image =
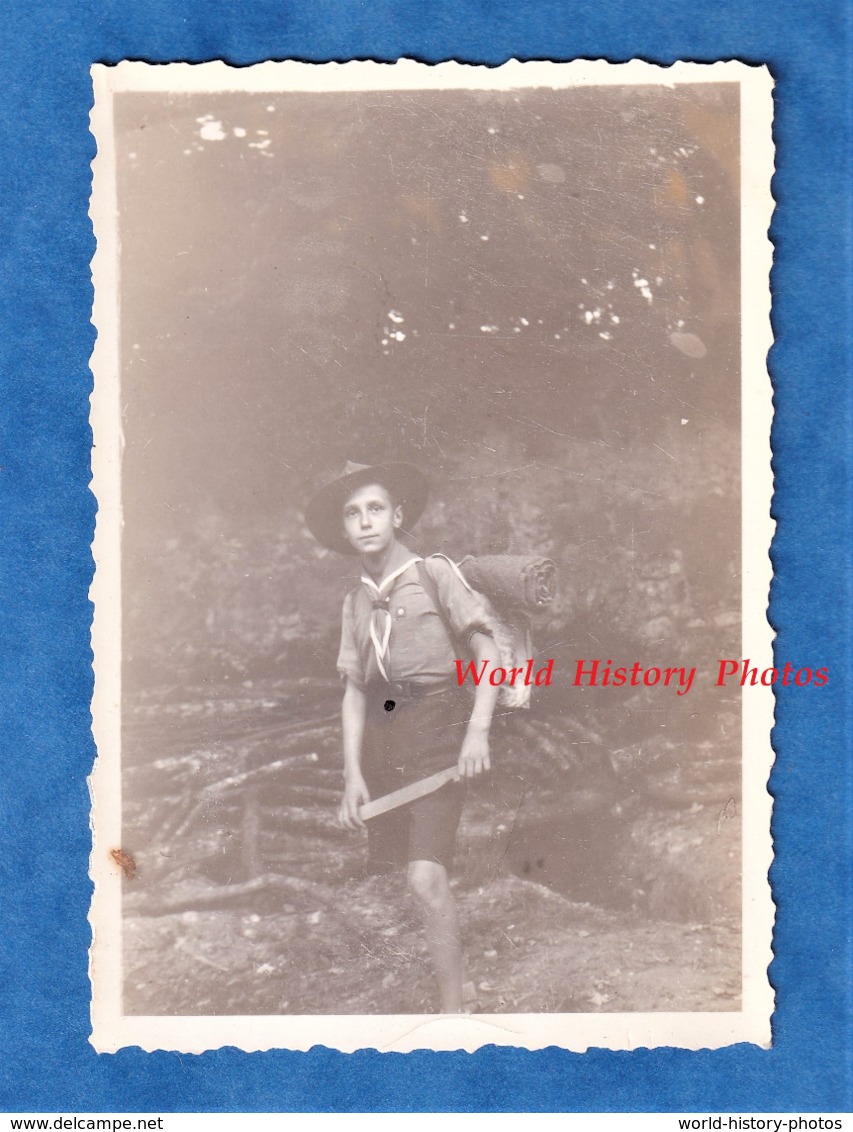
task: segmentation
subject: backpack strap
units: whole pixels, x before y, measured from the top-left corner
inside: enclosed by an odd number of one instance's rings
[[[475,592],[471,585],[456,562],[444,553],[438,552],[428,556],[431,558],[439,558],[447,562],[465,588],[471,593]],[[463,562],[472,558],[469,554]]]
[[[441,602],[436,583],[423,560],[419,559],[416,563],[416,568],[421,585],[431,600],[435,610],[443,625],[450,641],[455,646],[457,638]]]
[[[372,653],[373,655],[372,643],[369,635],[365,635],[364,639],[361,643],[359,651],[362,668],[363,673],[367,673]],[[348,595],[352,603],[353,614],[358,603],[370,603],[370,598],[364,586],[360,583]],[[369,607],[365,612],[369,619],[370,612]]]

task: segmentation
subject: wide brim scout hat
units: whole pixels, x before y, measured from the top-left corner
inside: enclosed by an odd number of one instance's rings
[[[427,479],[416,466],[406,463],[392,463],[365,465],[348,461],[341,475],[318,491],[307,504],[304,515],[306,524],[313,535],[324,547],[341,553],[353,555],[358,553],[345,537],[343,531],[343,505],[356,489],[369,484],[379,484],[387,490],[396,504],[402,506],[406,526],[414,525],[424,510],[427,501],[429,486]]]

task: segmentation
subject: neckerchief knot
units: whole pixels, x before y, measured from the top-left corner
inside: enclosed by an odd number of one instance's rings
[[[384,680],[389,680],[385,662],[388,652],[393,620],[389,608],[390,600],[395,582],[412,564],[423,560],[418,556],[414,556],[405,563],[383,579],[379,585],[371,578],[363,574],[361,580],[371,592],[372,612],[369,631],[379,669]]]

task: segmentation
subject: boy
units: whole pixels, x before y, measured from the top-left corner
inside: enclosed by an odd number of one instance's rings
[[[361,555],[362,581],[345,599],[338,669],[346,682],[342,710],[345,785],[339,820],[348,830],[367,827],[370,862],[375,872],[406,864],[408,883],[420,909],[444,1013],[459,1013],[463,1007],[462,955],[458,914],[448,878],[465,791],[464,781],[489,770],[489,732],[498,690],[484,681],[477,687],[473,704],[458,683],[454,662],[467,646],[479,662],[500,663],[485,609],[445,560],[436,557],[425,563],[399,540],[404,521],[413,526],[426,505],[427,482],[417,468],[407,464],[361,465],[349,463],[341,476],[319,492],[306,508],[306,523],[321,543],[334,551]],[[418,799],[364,822],[358,813],[363,804],[455,764],[461,777]]]

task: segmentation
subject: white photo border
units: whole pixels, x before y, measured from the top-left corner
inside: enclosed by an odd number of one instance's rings
[[[774,998],[767,971],[772,958],[773,905],[768,878],[772,857],[770,826],[772,803],[767,786],[773,759],[770,736],[774,718],[773,688],[753,687],[743,700],[743,808],[750,820],[743,822],[743,994],[738,1012],[484,1015],[468,1016],[239,1016],[147,1017],[122,1015],[121,872],[110,852],[121,845],[121,605],[120,574],[122,521],[120,483],[122,441],[119,375],[118,243],[112,99],[116,93],[134,91],[211,92],[501,90],[525,88],[737,82],[741,91],[741,281],[743,654],[760,668],[773,667],[772,633],[766,614],[772,571],[768,551],[775,527],[770,515],[772,398],[766,358],[772,343],[769,278],[773,255],[768,233],[773,210],[772,79],[767,69],[733,61],[663,67],[643,62],[508,63],[497,68],[448,63],[430,66],[404,59],[397,63],[266,63],[238,70],[221,63],[152,65],[130,62],[92,68],[96,98],[90,124],[97,143],[91,213],[98,247],[92,265],[95,293],[93,320],[99,334],[91,363],[95,378],[91,418],[94,437],[92,489],[98,500],[93,586],[95,687],[92,709],[98,756],[91,779],[93,847],[89,871],[95,887],[91,908],[92,1045],[101,1053],[132,1046],[195,1053],[228,1045],[247,1051],[277,1049],[306,1050],[317,1044],[348,1052],[365,1048],[401,1052],[423,1049],[472,1051],[490,1044],[535,1049],[555,1046],[574,1051],[667,1046],[701,1050],[743,1042],[769,1047]]]

